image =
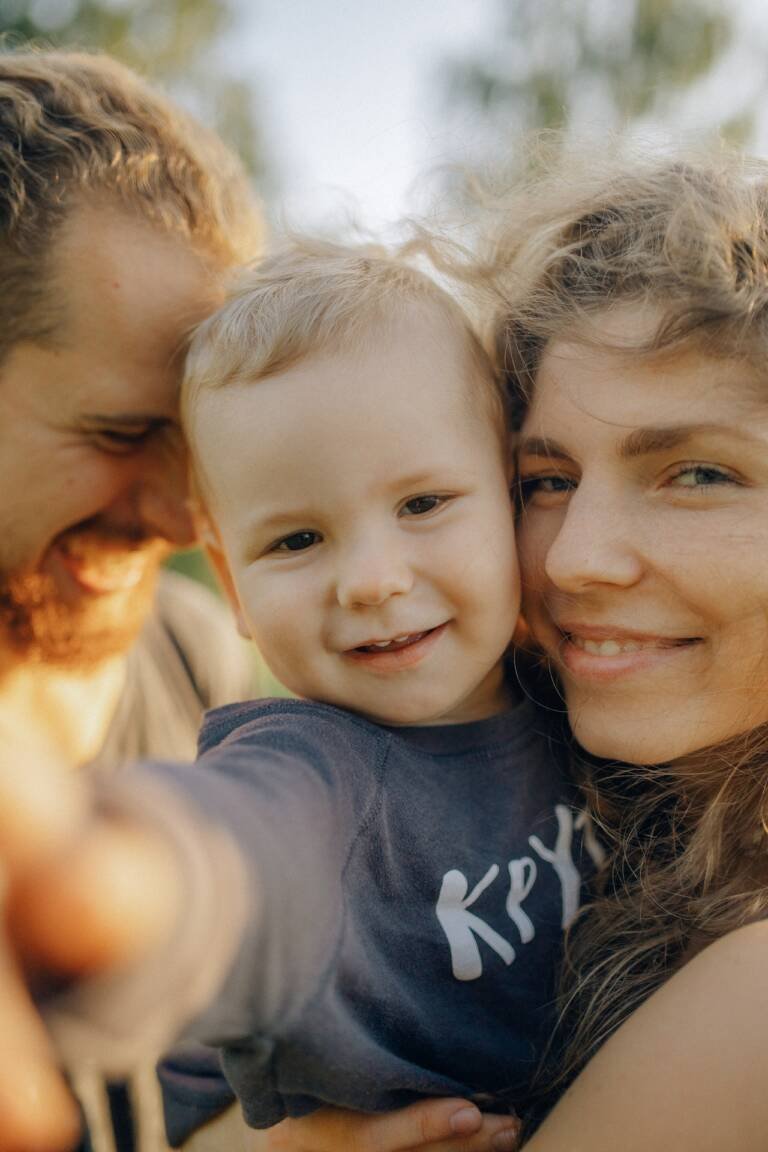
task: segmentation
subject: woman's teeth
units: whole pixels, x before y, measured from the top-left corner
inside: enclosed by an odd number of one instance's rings
[[[601,641],[590,640],[572,634],[567,637],[574,646],[587,653],[599,656],[617,656],[621,654],[634,652],[651,648],[666,648],[675,646],[679,643],[661,639],[645,641],[620,641],[613,639],[609,639]]]

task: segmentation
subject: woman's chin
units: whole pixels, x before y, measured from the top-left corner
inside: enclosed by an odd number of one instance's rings
[[[609,715],[594,717],[570,714],[570,722],[573,733],[578,743],[585,751],[598,758],[629,764],[652,765],[667,762],[689,753],[692,749],[679,739],[679,731],[673,739],[670,734],[660,728],[654,730],[651,722],[643,725],[632,724],[608,723]]]

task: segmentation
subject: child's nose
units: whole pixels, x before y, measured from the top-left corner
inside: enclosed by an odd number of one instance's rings
[[[346,565],[337,582],[337,601],[342,608],[373,607],[380,605],[391,597],[408,593],[413,585],[413,578],[409,567],[403,558],[382,552],[376,555],[358,556]]]

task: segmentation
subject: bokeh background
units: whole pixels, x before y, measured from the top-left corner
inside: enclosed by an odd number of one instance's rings
[[[335,231],[364,226],[388,237],[404,214],[463,208],[452,172],[479,167],[486,176],[521,162],[520,140],[533,131],[559,127],[593,139],[607,133],[631,136],[660,145],[725,137],[758,152],[768,151],[768,3],[764,0],[0,0],[0,51],[29,43],[105,49],[164,86],[180,103],[217,130],[243,157],[275,230],[286,225]],[[199,554],[185,554],[173,563],[199,579],[211,580]]]
[[[312,227],[352,215],[379,229],[418,205],[421,174],[454,161],[492,166],[512,161],[521,132],[567,124],[580,133],[626,132],[657,140],[683,135],[689,139],[722,134],[759,150],[768,144],[768,4],[763,0],[0,0],[0,42],[7,46],[31,42],[104,48],[166,86],[178,100],[220,131],[243,155],[274,220]]]

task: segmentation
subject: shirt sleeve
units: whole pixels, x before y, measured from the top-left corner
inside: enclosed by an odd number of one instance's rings
[[[176,850],[185,884],[183,911],[163,947],[135,970],[84,983],[58,999],[49,1012],[50,1027],[67,1061],[86,1059],[110,1076],[122,1076],[140,1055],[165,1050],[178,1036],[217,1046],[250,1045],[260,1034],[278,1035],[289,1026],[316,991],[336,953],[344,919],[343,874],[356,834],[376,804],[377,775],[358,771],[360,748],[330,723],[291,724],[291,717],[279,716],[248,725],[203,756],[195,765],[151,764],[126,771],[102,789],[99,802],[104,810],[126,812],[159,829]]]

